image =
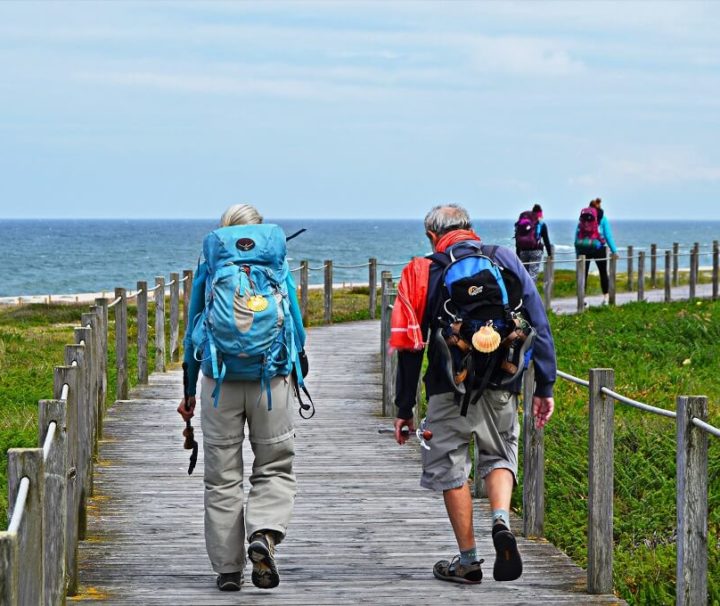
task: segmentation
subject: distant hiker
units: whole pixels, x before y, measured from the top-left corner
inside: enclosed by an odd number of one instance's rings
[[[586,288],[590,262],[594,259],[599,273],[603,298],[603,304],[607,304],[609,287],[607,268],[608,247],[612,254],[616,254],[617,250],[609,223],[601,206],[601,198],[593,199],[587,208],[582,209],[576,230],[575,247],[577,256],[585,255],[586,259],[585,268],[585,280]]]
[[[552,248],[549,237],[547,225],[543,220],[543,212],[540,204],[535,204],[531,210],[522,212],[515,225],[516,252],[533,280],[537,280],[543,255],[543,247],[549,256],[552,256]]]
[[[177,410],[185,420],[194,415],[197,376],[202,368],[201,413],[204,460],[205,543],[220,591],[239,591],[244,579],[246,534],[249,538],[247,554],[252,562],[252,584],[267,590],[278,585],[279,577],[274,557],[275,546],[284,540],[297,488],[293,468],[294,451],[293,402],[293,376],[305,374],[299,367],[305,337],[295,287],[286,259],[286,237],[279,225],[263,224],[261,215],[253,206],[242,204],[229,207],[221,218],[220,227],[206,236],[192,292],[187,331],[184,340],[184,360],[188,367],[188,411],[183,400]],[[254,456],[246,505],[243,512],[243,446],[246,422]]]
[[[511,581],[522,575],[522,561],[510,526],[509,509],[518,466],[518,398],[523,370],[531,355],[535,363],[536,383],[532,406],[537,427],[544,427],[554,411],[553,387],[556,377],[556,362],[552,335],[539,293],[517,256],[508,248],[483,244],[472,229],[468,213],[457,205],[447,205],[434,207],[425,218],[425,229],[434,253],[428,257],[413,259],[403,270],[398,289],[398,303],[393,308],[390,346],[399,349],[396,390],[397,418],[394,423],[396,440],[402,445],[407,439],[401,429],[414,430],[413,415],[425,344],[428,348],[428,366],[424,379],[428,399],[426,426],[433,434],[430,450],[422,449],[422,486],[442,493],[460,553],[452,559],[436,562],[433,572],[437,579],[462,583],[480,583],[482,560],[477,551],[473,526],[473,511],[468,479],[471,463],[468,447],[473,436],[479,453],[476,468],[485,481],[492,512],[492,536],[496,554],[493,575],[497,581]]]

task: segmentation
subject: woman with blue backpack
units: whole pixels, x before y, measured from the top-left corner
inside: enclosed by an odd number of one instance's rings
[[[243,582],[246,559],[245,536],[249,537],[247,555],[252,562],[252,583],[265,590],[278,586],[279,576],[274,556],[275,546],[283,540],[292,512],[297,487],[293,468],[294,453],[293,390],[302,387],[305,336],[295,287],[286,259],[286,236],[278,225],[264,224],[261,214],[249,204],[231,206],[221,217],[220,227],[206,236],[193,286],[187,331],[184,340],[185,396],[177,410],[186,422],[195,414],[197,376],[202,369],[201,422],[203,437],[205,495],[205,538],[207,551],[217,578],[217,587],[223,591],[239,591]],[[247,499],[243,491],[243,445],[246,423],[254,457]]]
[[[596,198],[590,202],[589,206],[581,211],[575,238],[575,247],[578,258],[582,255],[586,257],[585,270],[585,282],[586,287],[590,261],[595,260],[600,278],[604,305],[608,303],[609,283],[607,269],[607,263],[608,247],[612,254],[617,254],[617,250],[610,225],[601,206],[601,198]]]

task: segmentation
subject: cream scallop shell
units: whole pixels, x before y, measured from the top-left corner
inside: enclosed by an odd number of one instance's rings
[[[472,335],[472,346],[478,351],[485,353],[489,353],[496,350],[499,347],[501,340],[500,334],[491,326],[486,325],[482,327]]]

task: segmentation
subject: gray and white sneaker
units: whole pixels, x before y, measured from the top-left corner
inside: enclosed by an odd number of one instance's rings
[[[274,537],[271,531],[261,531],[255,533],[250,539],[250,543],[248,549],[248,557],[252,561],[253,569],[251,578],[254,585],[259,588],[264,589],[271,589],[279,585],[280,579],[274,558],[275,544]]]

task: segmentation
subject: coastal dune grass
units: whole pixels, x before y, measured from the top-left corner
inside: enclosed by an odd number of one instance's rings
[[[582,315],[550,316],[557,345],[559,369],[586,379],[589,367],[614,367],[616,390],[631,398],[672,410],[678,395],[708,395],[711,424],[720,425],[720,382],[717,371],[720,354],[720,302],[699,301],[668,304],[632,304],[614,308],[592,308]],[[615,545],[615,585],[617,593],[633,604],[669,604],[674,602],[676,542],[675,483],[675,422],[616,404],[614,533]],[[62,363],[63,346],[72,341],[72,327],[77,326],[88,305],[32,305],[0,308],[0,449],[37,446],[37,400],[52,397],[53,367]],[[587,390],[560,380],[556,392],[556,413],[546,430],[546,537],[583,566],[587,563],[587,437],[588,429]],[[720,439],[709,437],[709,587],[711,604],[720,604]],[[356,287],[334,292],[333,321],[368,319],[367,287]],[[136,312],[130,304],[130,381],[136,384]],[[113,315],[110,311],[108,405],[114,398],[115,388]],[[7,496],[6,457],[0,457],[0,523],[6,527]],[[322,291],[310,291],[309,325],[323,324]],[[150,304],[150,369],[154,367],[152,346],[154,309]],[[513,507],[520,512],[522,492],[517,490]]]

